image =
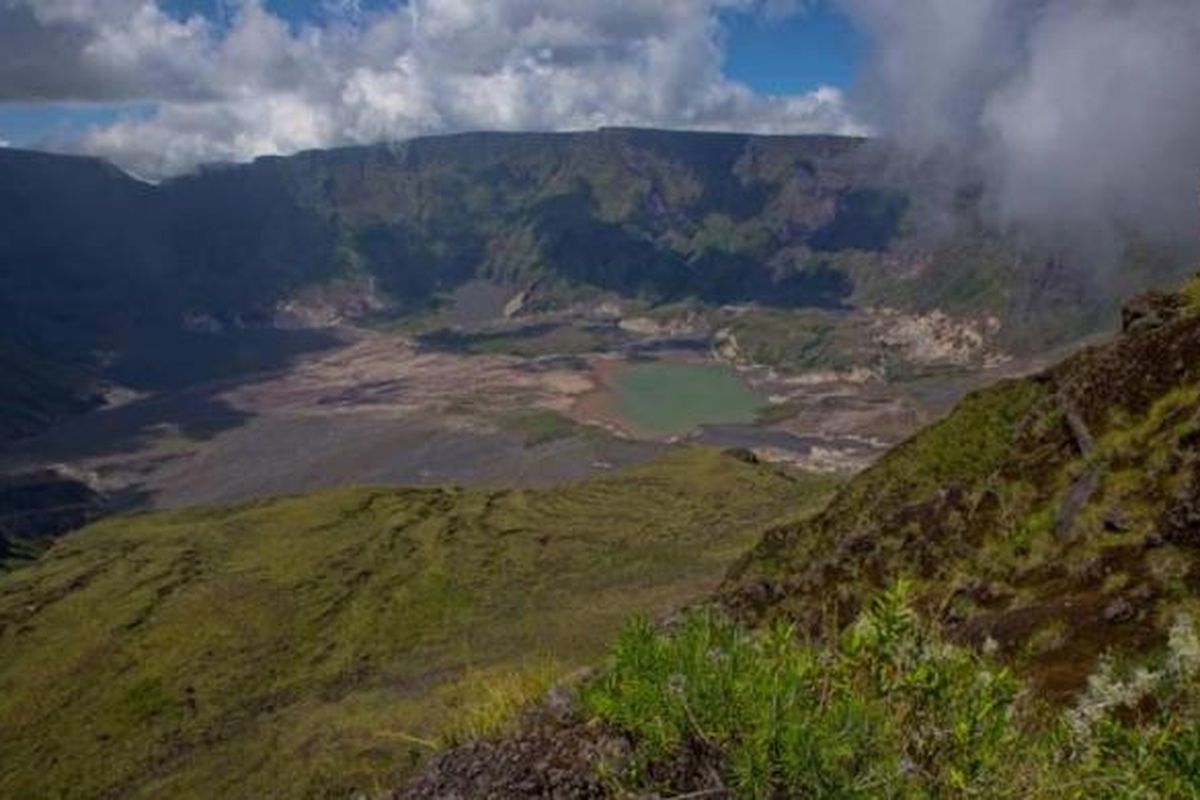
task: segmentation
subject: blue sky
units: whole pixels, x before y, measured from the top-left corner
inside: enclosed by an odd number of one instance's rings
[[[726,14],[724,21],[727,32],[727,74],[762,91],[778,93],[799,93],[824,85],[847,86],[851,80],[861,43],[856,32],[845,17],[835,11],[823,0],[817,0],[807,13],[782,19],[767,19],[749,14]],[[288,20],[320,21],[322,3],[311,0],[267,0],[267,6]],[[201,13],[216,18],[220,13],[222,0],[165,0],[164,5],[178,15]],[[359,0],[358,5],[364,10],[387,5],[388,0]]]
[[[856,64],[860,62],[863,45],[860,36],[845,17],[822,4],[805,14],[777,20],[766,19],[747,14],[727,15],[725,21],[727,33],[725,73],[730,77],[748,84],[759,91],[778,94],[799,94],[826,84],[845,89],[853,82]]]
[[[63,141],[72,139],[90,127],[111,124],[119,119],[148,114],[153,108],[146,104],[56,104],[16,103],[12,104],[0,104],[0,139],[16,146],[29,145],[44,141]]]
[[[862,44],[848,21],[820,1],[804,14],[783,18],[770,18],[760,14],[726,13],[722,16],[725,75],[764,94],[785,95],[801,94],[822,86],[847,87],[852,81]],[[0,104],[0,141],[20,146],[50,141],[68,141],[91,129],[152,114],[154,103],[96,104],[27,102]],[[314,0],[267,0],[266,5],[272,12],[292,22],[320,23],[323,4]],[[160,4],[179,19],[198,12],[218,21],[228,0],[162,0]],[[359,0],[362,8],[385,5],[388,0]]]

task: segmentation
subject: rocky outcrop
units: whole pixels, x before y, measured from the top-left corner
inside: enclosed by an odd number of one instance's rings
[[[1159,291],[1148,291],[1133,298],[1122,307],[1122,332],[1127,333],[1149,330],[1171,322],[1178,318],[1184,306],[1184,299],[1178,294]]]
[[[600,800],[613,796],[595,767],[604,759],[609,759],[629,748],[624,741],[587,724],[573,714],[558,712],[550,705],[541,705],[527,713],[515,735],[495,740],[471,742],[435,757],[418,778],[392,796],[392,800],[472,800],[479,798],[549,800]]]
[[[995,339],[1001,328],[1001,321],[993,315],[980,318],[956,318],[939,310],[919,315],[905,314],[895,308],[872,309],[876,341],[884,348],[898,351],[907,362],[922,366],[989,364],[999,363],[1005,358],[995,349]]]
[[[381,291],[376,280],[371,276],[357,276],[352,278],[336,280],[324,285],[306,287],[290,298],[277,304],[273,320],[274,326],[286,330],[324,328],[332,327],[377,313],[388,307],[388,301]]]

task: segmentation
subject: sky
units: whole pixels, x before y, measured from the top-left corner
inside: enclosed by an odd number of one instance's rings
[[[779,133],[867,134],[885,139],[894,158],[922,174],[934,163],[948,198],[966,182],[982,189],[983,210],[999,224],[1058,241],[1074,237],[1101,260],[1131,230],[1146,238],[1184,237],[1200,245],[1200,0],[0,0],[0,143],[96,155],[148,180],[181,173],[204,163],[250,160],[257,156],[468,130],[587,130],[609,125]]]
[[[864,133],[867,129],[847,109],[844,99],[860,63],[864,40],[832,0],[220,0],[0,0],[0,99],[0,143],[99,154],[149,178],[180,172],[207,161],[244,160],[258,155],[471,129],[585,129],[611,125],[801,133]]]

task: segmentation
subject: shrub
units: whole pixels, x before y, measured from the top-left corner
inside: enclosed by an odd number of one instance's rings
[[[907,589],[901,584],[878,599],[838,641],[824,647],[802,645],[789,625],[780,622],[755,634],[709,611],[690,615],[674,631],[664,632],[643,618],[629,622],[619,640],[609,670],[582,691],[583,706],[595,718],[627,732],[635,743],[635,758],[616,778],[627,790],[681,789],[654,785],[651,776],[680,773],[655,767],[683,764],[686,754],[704,753],[731,795],[738,798],[1079,797],[1200,797],[1200,644],[1191,621],[1182,617],[1173,629],[1167,654],[1156,664],[1119,668],[1107,660],[1075,707],[1052,713],[1032,702],[1009,671],[970,649],[946,644],[909,607]]]
[[[690,616],[673,634],[662,633],[644,620],[633,621],[620,637],[611,670],[584,691],[584,705],[594,716],[631,732],[638,744],[638,758],[630,777],[643,778],[648,765],[669,758],[694,742],[723,753],[727,777],[737,796],[874,797],[963,792],[983,783],[1011,754],[1015,741],[1009,712],[1017,684],[1007,672],[987,666],[970,651],[945,645],[929,635],[907,606],[903,585],[882,597],[835,649],[798,647],[792,627],[781,622],[756,636],[710,612]]]

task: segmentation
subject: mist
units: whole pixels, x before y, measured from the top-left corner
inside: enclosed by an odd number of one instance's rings
[[[855,112],[893,142],[908,165],[950,164],[961,182],[977,182],[983,186],[983,206],[991,221],[1040,241],[1082,249],[1098,261],[1115,254],[1130,235],[1158,244],[1196,246],[1200,233],[1200,2],[1191,0],[837,0],[870,41],[869,61],[854,96]]]

